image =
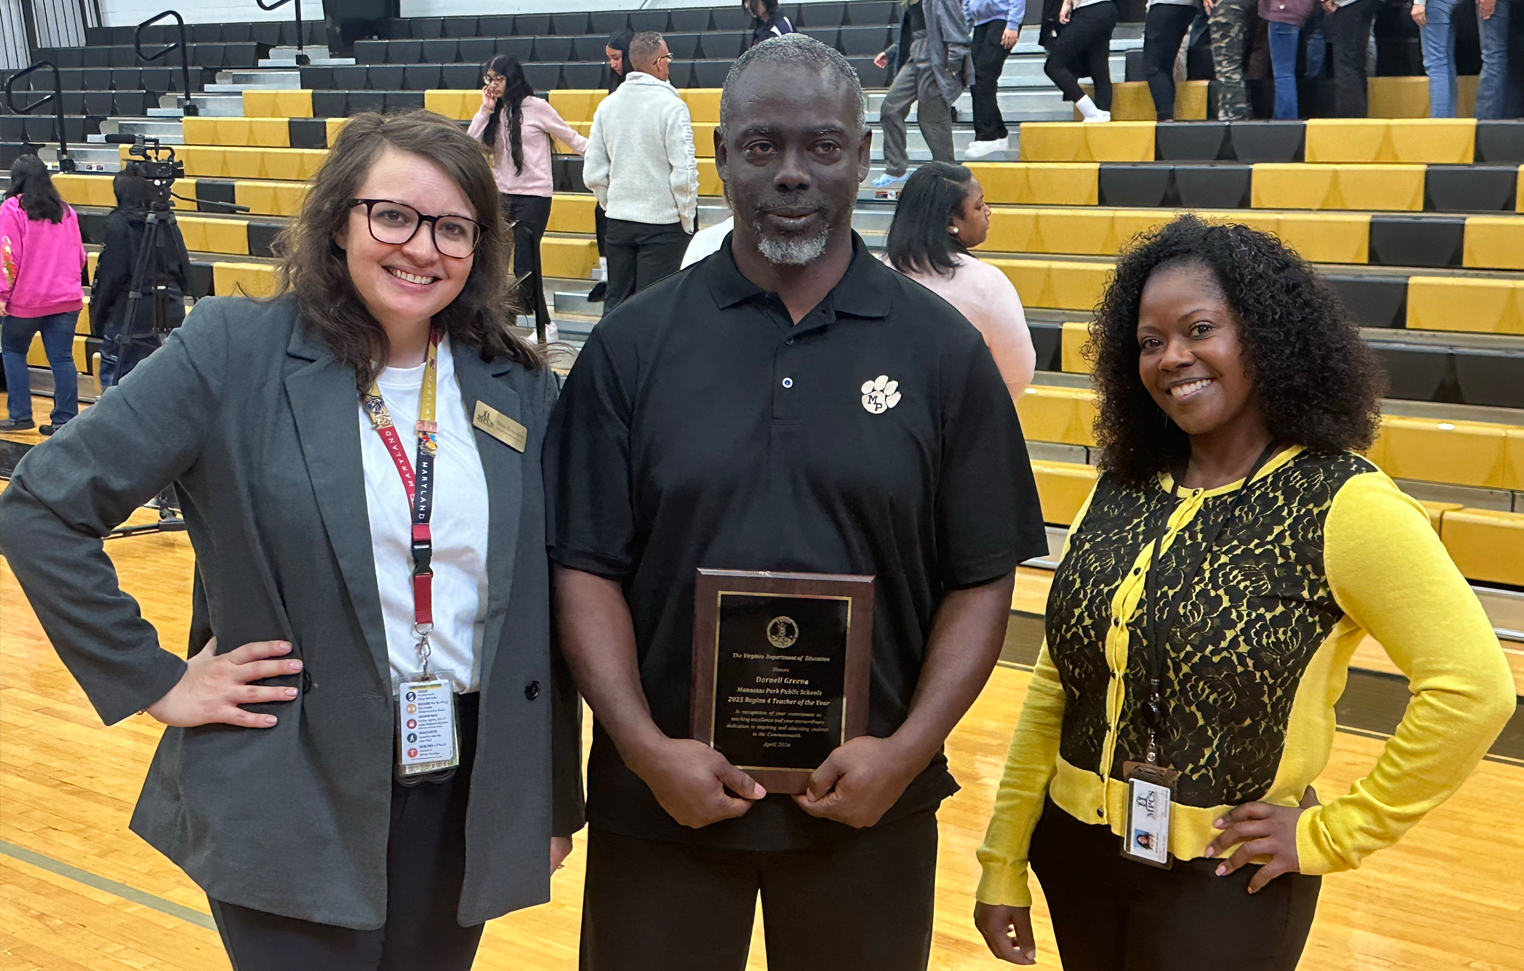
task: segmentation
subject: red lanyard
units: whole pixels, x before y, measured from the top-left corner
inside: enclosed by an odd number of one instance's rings
[[[424,674],[428,674],[429,635],[432,630],[432,538],[430,526],[434,480],[434,459],[438,449],[436,412],[439,330],[431,328],[419,405],[419,417],[415,427],[417,438],[416,463],[410,463],[402,441],[385,405],[378,387],[373,383],[369,390],[361,392],[361,401],[374,429],[382,439],[403,483],[411,509],[411,552],[414,567],[412,577],[415,611],[414,633],[419,636],[418,651],[424,666]]]

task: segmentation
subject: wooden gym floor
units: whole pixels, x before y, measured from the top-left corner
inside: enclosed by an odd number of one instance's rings
[[[191,881],[126,829],[131,810],[161,728],[145,715],[105,729],[44,638],[8,567],[0,566],[0,971],[125,971],[131,969],[197,970],[228,968],[203,897]],[[1301,967],[1310,971],[1345,969],[1524,971],[1524,764],[1488,760],[1452,800],[1434,812],[1399,845],[1370,859],[1360,871],[1326,878],[1317,921]],[[948,743],[950,762],[963,790],[944,804],[932,969],[969,971],[998,968],[970,923],[978,869],[975,857],[1029,675],[1017,666],[1002,665]],[[554,902],[489,924],[476,968],[522,971],[574,970],[582,877],[581,837],[577,852],[553,881]],[[168,647],[183,648],[188,629],[192,554],[183,533],[112,541],[109,548],[124,581]],[[1318,789],[1326,796],[1344,792],[1381,752],[1381,738],[1341,732]],[[1048,576],[1024,569],[1017,581],[1016,609],[1041,613]],[[1060,967],[1041,900],[1035,908],[1041,967]],[[758,933],[748,971],[767,967]],[[1510,657],[1524,682],[1524,654]],[[11,438],[33,444],[36,435]]]

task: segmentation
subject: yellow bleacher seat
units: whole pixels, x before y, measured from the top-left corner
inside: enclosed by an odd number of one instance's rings
[[[1368,78],[1368,116],[1372,118],[1405,119],[1428,119],[1430,108],[1428,79],[1422,75],[1410,76],[1385,76]],[[1475,94],[1478,78],[1474,75],[1460,75],[1458,81],[1456,116],[1462,118],[1474,117]]]
[[[191,251],[235,255],[248,255],[248,235],[247,224],[243,219],[229,218],[204,218],[181,216],[176,219],[187,249]]]
[[[213,117],[189,117],[184,119],[183,128],[185,145],[200,145],[255,147],[289,147],[289,122],[287,118],[264,117],[227,118]]]
[[[274,265],[223,261],[212,263],[215,294],[219,296],[238,296],[267,297],[273,295],[275,288]]]
[[[714,123],[703,123],[693,122],[692,127],[695,152],[698,157],[714,157],[715,153],[714,135],[718,125]]]
[[[698,157],[697,164],[699,183],[698,193],[702,196],[722,196],[724,191],[723,183],[718,174],[714,159],[706,157]]]
[[[1409,278],[1407,289],[1407,327],[1412,329],[1514,334],[1524,334],[1524,282],[1506,279],[1481,279],[1458,277],[1428,277],[1414,276]]]
[[[591,194],[575,193],[557,193],[553,197],[547,230],[551,232],[592,234],[595,230],[595,216],[596,200]]]
[[[59,173],[53,176],[52,181],[63,199],[74,207],[84,206],[114,207],[116,203],[112,185],[113,177],[107,174],[95,175]]]
[[[1456,503],[1418,500],[1428,516],[1431,526],[1436,533],[1441,533],[1443,517],[1447,513],[1465,508],[1462,504]]]
[[[560,116],[567,122],[574,125],[579,122],[592,122],[596,108],[607,95],[607,91],[596,89],[562,89],[549,92],[548,101]]]
[[[482,96],[480,90],[474,89],[463,90],[436,89],[425,91],[425,109],[455,120],[470,120],[482,104]]]
[[[1093,466],[1070,463],[1032,461],[1032,466],[1044,522],[1064,527],[1071,524],[1093,489],[1099,473]]]
[[[1503,487],[1515,491],[1524,491],[1524,427],[1508,427],[1505,432]]]
[[[1071,310],[1092,310],[1097,303],[1113,266],[1109,263],[1051,260],[994,259],[987,261],[1003,271],[1016,288],[1024,306]]]
[[[85,297],[83,305],[77,319],[75,333],[77,335],[89,335],[91,331],[89,316],[89,312],[90,302],[89,297]]]
[[[1465,223],[1463,265],[1467,267],[1524,270],[1524,219],[1506,216],[1473,216],[1467,218]]]
[[[311,90],[252,90],[243,92],[243,106],[245,118],[313,118],[312,95]]]
[[[1152,97],[1146,82],[1115,82],[1113,86],[1113,103],[1111,111],[1113,121],[1155,121],[1157,116]],[[1174,120],[1206,120],[1209,82],[1203,80],[1176,82]],[[1085,83],[1082,88],[1093,95],[1093,87]],[[1076,108],[1075,121],[1081,120]]]
[[[992,204],[1067,206],[1092,206],[1097,204],[1099,164],[1092,162],[1070,163],[1001,163],[974,162],[967,165],[984,188],[987,201]]]
[[[1422,211],[1424,203],[1425,165],[1367,164],[1257,163],[1253,168],[1251,196],[1253,208],[1290,209],[1365,209],[1387,211]]]
[[[1509,472],[1506,460],[1507,426],[1489,423],[1464,421],[1444,421],[1389,415],[1384,418],[1378,438],[1367,456],[1392,477],[1496,489],[1507,488]]]
[[[287,183],[244,180],[235,183],[235,203],[249,207],[251,215],[293,216],[298,213],[309,187],[303,183]]]
[[[1028,440],[1070,445],[1095,446],[1093,427],[1095,416],[1094,396],[1090,389],[1034,385],[1027,387],[1016,404],[1024,435]]]
[[[541,242],[541,267],[543,275],[547,277],[578,279],[589,279],[598,259],[596,241],[592,239],[582,239],[559,237],[544,237]]]
[[[73,361],[76,369],[79,373],[90,373],[85,337],[77,333],[73,341],[72,350]],[[40,334],[34,336],[27,355],[27,363],[29,367],[48,368],[49,364]]]
[[[1072,373],[1089,373],[1092,369],[1090,363],[1085,354],[1086,348],[1089,342],[1089,328],[1087,323],[1070,321],[1063,324],[1061,349],[1062,363],[1062,371]]]
[[[684,88],[678,92],[689,108],[691,120],[694,124],[717,124],[720,119],[720,103],[722,88]]]
[[[1409,163],[1468,164],[1473,161],[1476,123],[1474,119],[1391,119],[1371,117],[1360,119],[1311,119],[1306,122],[1305,158],[1308,163]]]
[[[1019,155],[1022,162],[1114,162],[1151,161],[1155,160],[1154,123],[1150,121],[1115,121],[1104,125],[1087,124],[1078,122],[1029,122],[1021,125],[1019,136]]]
[[[591,121],[585,122],[574,122],[568,124],[585,138],[589,135],[591,127]],[[579,154],[569,145],[556,138],[554,141],[556,152],[564,155]]]
[[[325,131],[327,144],[332,147],[344,127],[350,119],[346,118],[329,118],[325,120]]]
[[[1305,259],[1311,262],[1364,264],[1369,262],[1369,214],[1317,213],[1286,213],[1278,216],[1274,233],[1284,242],[1296,250]]]
[[[1524,586],[1524,514],[1469,508],[1444,512],[1441,525],[1441,537],[1452,558],[1464,576],[1473,581]]]

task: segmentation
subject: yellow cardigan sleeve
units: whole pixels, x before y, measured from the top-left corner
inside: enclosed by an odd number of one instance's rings
[[[1325,568],[1336,600],[1347,616],[1378,641],[1409,680],[1412,696],[1402,720],[1370,773],[1353,784],[1348,794],[1301,814],[1296,841],[1302,873],[1317,874],[1355,868],[1370,853],[1394,843],[1425,814],[1454,793],[1483,756],[1515,710],[1516,701],[1511,672],[1483,608],[1432,529],[1423,510],[1382,473],[1372,471],[1349,480],[1336,495],[1325,523]]]
[[[983,870],[976,897],[985,904],[1027,907],[1033,903],[1028,884],[1028,851],[1031,837],[1043,809],[1047,788],[1055,772],[1065,703],[1064,691],[1045,644],[1041,648],[1011,744],[1008,758],[985,839],[976,854]]]

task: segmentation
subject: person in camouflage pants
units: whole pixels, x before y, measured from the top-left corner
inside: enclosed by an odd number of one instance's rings
[[[1243,65],[1248,39],[1248,28],[1257,0],[1207,0],[1212,53],[1216,83],[1218,118],[1225,121],[1244,120],[1251,117],[1243,70]]]

